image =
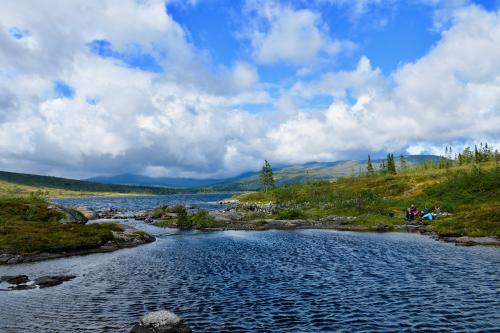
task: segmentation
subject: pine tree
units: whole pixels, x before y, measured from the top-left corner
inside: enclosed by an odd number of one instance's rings
[[[401,170],[405,170],[407,167],[407,163],[403,154],[401,154],[400,157],[400,166]]]
[[[392,153],[389,153],[387,156],[387,171],[392,174],[396,174],[396,168],[394,160],[394,157]]]
[[[261,171],[259,179],[260,180],[261,190],[266,191],[270,190],[275,188],[275,182],[271,165],[269,163],[266,159],[265,161]]]
[[[370,175],[374,173],[374,169],[372,164],[371,157],[372,156],[368,155],[367,166],[367,171],[369,175],[370,173]]]
[[[474,159],[475,163],[479,163],[481,161],[480,154],[478,150],[477,145],[475,145],[474,155]]]

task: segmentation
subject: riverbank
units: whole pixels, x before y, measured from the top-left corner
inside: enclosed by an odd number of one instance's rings
[[[410,169],[401,171],[396,174],[377,174],[341,179],[330,182],[314,182],[294,185],[263,192],[251,193],[235,197],[240,203],[236,209],[236,214],[246,214],[245,219],[262,219],[271,218],[279,220],[292,220],[296,219],[317,220],[330,216],[352,216],[356,218],[353,225],[391,229],[401,228],[405,223],[405,209],[414,203],[420,210],[428,209],[434,212],[436,218],[431,221],[425,221],[425,233],[434,233],[443,238],[486,237],[500,239],[500,167],[490,161],[482,164],[457,166],[448,168]]]
[[[156,239],[145,232],[123,225],[107,222],[87,224],[87,218],[77,210],[49,203],[42,197],[33,195],[28,197],[0,197],[0,264],[14,264],[52,259],[71,256],[115,251],[119,249],[132,247],[152,242]]]
[[[311,219],[251,219],[252,215],[237,212],[235,208],[224,212],[210,212],[210,218],[207,218],[203,223],[193,224],[186,229],[191,229],[205,231],[225,231],[229,230],[240,231],[290,230],[303,229],[325,229],[341,231],[364,232],[378,232],[376,233],[391,232],[418,233],[441,241],[454,243],[457,245],[470,246],[477,245],[500,246],[500,239],[492,236],[478,237],[472,237],[460,235],[439,234],[429,229],[429,225],[424,224],[420,222],[412,222],[388,225],[382,223],[370,225],[366,225],[355,216],[336,216],[330,215],[317,220]],[[178,223],[175,213],[168,213],[168,215],[160,216],[156,216],[160,219],[152,220],[150,216],[146,219],[157,226],[183,228]],[[264,207],[269,209],[269,204]],[[139,217],[141,221],[145,217]]]

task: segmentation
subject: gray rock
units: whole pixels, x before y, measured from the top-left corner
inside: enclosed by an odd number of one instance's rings
[[[142,317],[136,325],[132,328],[131,333],[147,333],[151,332],[160,333],[188,333],[192,332],[191,328],[179,317],[173,313],[168,311],[157,311],[148,314]]]
[[[83,224],[87,223],[88,219],[79,211],[75,209],[66,207],[62,205],[55,204],[51,204],[49,207],[62,213],[65,216],[58,222],[65,224]]]
[[[23,257],[19,255],[13,255],[15,256],[11,256],[11,258],[6,261],[6,264],[17,264],[22,262],[23,261]]]
[[[93,220],[98,218],[98,213],[93,210],[87,207],[83,206],[79,206],[75,208],[78,211],[88,220]]]
[[[8,288],[11,290],[24,290],[35,289],[36,287],[36,285],[34,284],[22,284],[14,286]]]
[[[44,288],[58,285],[63,283],[63,282],[71,280],[75,278],[77,276],[71,276],[73,275],[68,276],[62,275],[60,276],[46,276],[40,277],[34,280],[34,283],[40,287],[40,288]]]
[[[5,282],[11,284],[18,285],[23,284],[29,282],[29,280],[28,276],[24,275],[17,275],[13,276],[2,276],[0,279],[1,282]]]
[[[13,258],[14,256],[15,255],[7,254],[0,254],[0,264],[7,264],[9,260]]]

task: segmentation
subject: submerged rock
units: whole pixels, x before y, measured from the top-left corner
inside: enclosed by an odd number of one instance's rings
[[[191,328],[179,317],[173,313],[168,311],[155,311],[157,312],[152,312],[142,317],[136,325],[132,328],[131,333],[147,333],[151,332],[160,333],[188,333],[192,332]]]
[[[3,276],[0,278],[0,282],[5,282],[10,284],[17,285],[23,284],[29,282],[29,280],[28,276],[24,275],[18,275],[14,276]]]

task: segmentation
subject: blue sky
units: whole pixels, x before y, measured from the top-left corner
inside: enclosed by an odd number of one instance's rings
[[[127,173],[175,177],[224,177],[259,168],[265,158],[278,165],[310,162],[383,156],[389,152],[413,154],[440,154],[447,144],[457,149],[483,141],[500,148],[500,0],[184,0],[75,0],[70,2],[17,0],[0,2],[0,169],[75,177]]]

